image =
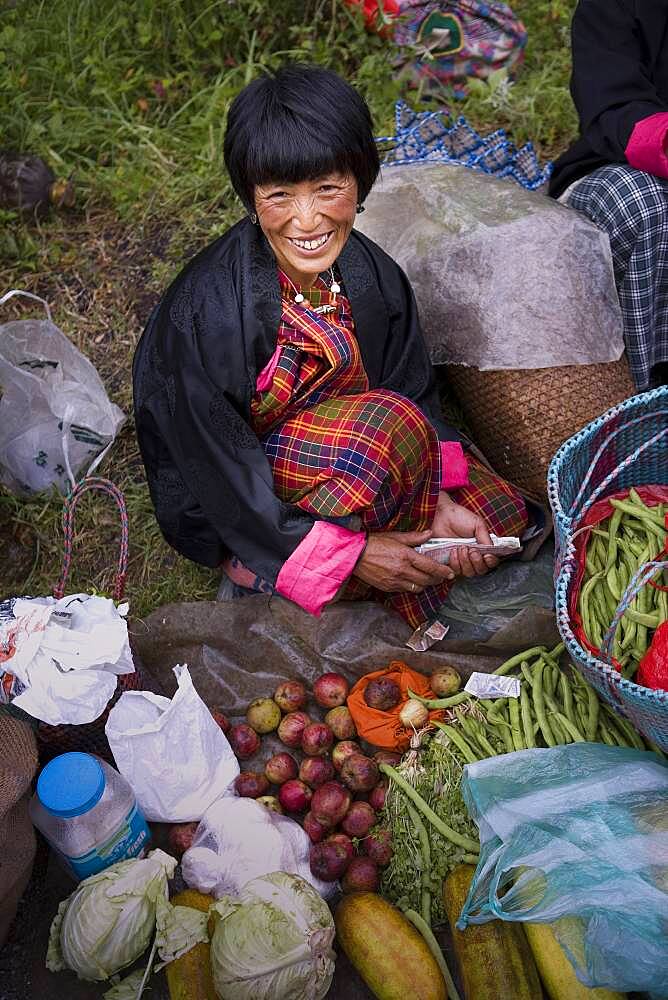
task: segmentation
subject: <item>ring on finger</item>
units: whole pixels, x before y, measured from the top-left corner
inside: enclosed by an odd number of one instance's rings
[[[413,583],[411,585],[411,590],[413,593],[416,589],[416,585],[417,584]]]

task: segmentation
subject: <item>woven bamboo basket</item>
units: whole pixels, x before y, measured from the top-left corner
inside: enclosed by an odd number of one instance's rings
[[[485,371],[461,365],[447,365],[448,380],[461,405],[475,441],[496,471],[528,494],[539,500],[547,499],[547,471],[550,460],[563,442],[591,421],[636,392],[625,355],[618,362],[522,370],[503,370]]]

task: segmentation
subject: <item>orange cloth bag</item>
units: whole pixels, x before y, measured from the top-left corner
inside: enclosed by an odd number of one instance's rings
[[[402,752],[408,749],[410,742],[410,732],[400,723],[399,714],[405,701],[409,699],[408,688],[422,697],[429,698],[435,697],[429,685],[429,679],[424,675],[412,669],[401,661],[393,661],[385,668],[371,672],[362,677],[352,688],[347,699],[347,704],[360,737],[377,747]],[[383,711],[369,707],[364,698],[364,693],[369,681],[388,676],[400,686],[402,699],[397,706],[387,711]],[[435,710],[428,713],[431,720],[443,718],[443,710]]]

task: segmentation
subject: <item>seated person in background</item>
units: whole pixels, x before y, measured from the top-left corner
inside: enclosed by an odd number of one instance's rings
[[[581,137],[555,164],[549,193],[586,215],[609,233],[616,282],[623,315],[626,349],[632,375],[639,391],[666,382],[668,371],[668,3],[651,0],[580,0],[572,24],[573,71],[570,89],[580,118]]]
[[[228,174],[249,215],[191,260],[153,312],[136,352],[133,375],[137,432],[157,518],[166,540],[187,557],[210,567],[221,566],[237,586],[279,593],[316,615],[336,596],[381,598],[415,627],[436,614],[455,576],[483,574],[498,560],[461,545],[446,568],[414,549],[432,536],[472,537],[489,544],[489,532],[520,536],[527,524],[526,506],[516,490],[468,455],[460,435],[443,421],[411,287],[397,264],[352,225],[378,173],[379,163],[368,106],[336,73],[298,65],[249,83],[230,107],[224,148]]]

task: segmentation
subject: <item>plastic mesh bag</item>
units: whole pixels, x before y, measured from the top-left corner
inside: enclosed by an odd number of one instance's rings
[[[496,919],[555,923],[555,931],[583,984],[627,991],[650,991],[659,997],[668,993],[668,949],[665,942],[668,923],[668,766],[654,753],[595,744],[575,744],[548,749],[534,749],[484,760],[465,769],[461,791],[470,814],[480,829],[481,857],[457,927]]]
[[[124,417],[122,411],[110,401],[95,367],[85,358],[52,321],[48,303],[30,293],[12,290],[0,299],[0,305],[17,294],[42,302],[48,318],[11,321],[0,326],[0,482],[18,495],[31,495],[55,485],[64,495],[74,483],[79,471],[85,467],[91,472],[115,437]]]

